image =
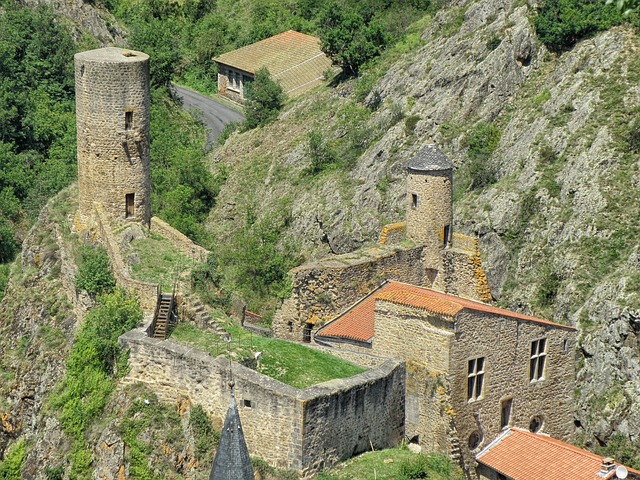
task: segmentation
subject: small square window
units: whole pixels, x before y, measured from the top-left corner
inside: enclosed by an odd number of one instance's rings
[[[532,342],[531,341],[530,364],[530,382],[536,382],[544,379],[546,356],[546,337]]]
[[[247,399],[244,399],[243,402],[243,406],[246,408],[252,408],[252,404],[251,400]]]

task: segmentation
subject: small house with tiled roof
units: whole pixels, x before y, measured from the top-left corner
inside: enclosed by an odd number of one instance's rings
[[[520,426],[568,440],[573,430],[574,349],[576,338],[575,328],[507,310],[480,302],[396,281],[385,283],[317,331],[315,342],[338,349],[365,351],[377,356],[405,360],[407,364],[405,435],[425,448],[462,456],[468,467],[473,463],[473,456],[510,426]]]
[[[518,428],[508,428],[475,457],[478,464],[477,472],[480,480],[612,480],[626,478],[630,480],[640,480],[640,471],[625,467],[610,458],[606,458],[584,450],[541,433],[534,433]]]
[[[320,49],[320,40],[315,37],[291,30],[255,43],[221,55],[213,59],[218,64],[218,89],[220,94],[238,102],[244,101],[247,86],[253,79],[256,71],[265,66],[274,80],[279,82],[288,97],[295,97],[309,90],[322,82],[324,72],[331,68],[331,61]]]

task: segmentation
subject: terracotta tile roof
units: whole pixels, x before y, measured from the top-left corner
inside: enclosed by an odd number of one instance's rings
[[[514,480],[598,480],[615,478],[615,470],[603,477],[598,475],[603,458],[597,455],[561,441],[541,434],[535,434],[528,431],[511,427],[475,457],[478,462]],[[628,468],[630,474],[629,479],[635,478],[640,472]]]
[[[454,316],[464,309],[538,323],[566,329],[576,330],[572,327],[559,324],[514,312],[478,302],[451,295],[445,294],[429,289],[399,282],[392,281],[383,285],[317,332],[318,337],[335,337],[366,342],[372,341],[374,334],[374,312],[376,300],[387,301],[393,303],[422,309],[429,312],[450,317]]]
[[[324,72],[331,67],[331,61],[320,49],[320,40],[315,37],[290,30],[285,32],[255,43],[221,55],[215,58],[215,61],[253,74],[262,67],[266,67],[274,79],[278,80],[286,93],[290,96],[294,96],[303,92],[320,83]]]

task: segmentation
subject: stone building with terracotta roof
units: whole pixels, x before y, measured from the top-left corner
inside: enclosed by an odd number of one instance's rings
[[[474,476],[475,456],[507,428],[516,426],[550,434],[563,440],[569,440],[573,432],[574,349],[577,329],[491,306],[488,302],[492,300],[476,240],[453,231],[453,163],[434,145],[425,145],[408,163],[405,222],[386,226],[376,247],[316,261],[291,270],[293,292],[275,315],[271,330],[276,336],[321,344],[337,351],[355,351],[406,362],[407,375],[405,390],[405,438],[427,449],[448,453]]]
[[[320,49],[320,40],[315,37],[290,30],[255,43],[221,55],[213,59],[218,64],[218,88],[219,94],[238,102],[243,102],[245,97],[247,85],[253,80],[255,72],[261,68],[266,67],[274,80],[279,82],[287,96],[292,97],[300,95],[321,83],[323,79],[324,72],[331,68],[331,61]]]
[[[572,327],[554,323],[430,289],[393,281],[384,284],[333,321],[320,328],[314,337],[317,343],[339,349],[355,349],[383,357],[404,360],[407,364],[405,419],[405,437],[429,450],[435,450],[461,457],[468,468],[472,468],[473,456],[510,426],[520,426],[568,440],[573,432],[574,349],[577,331]]]
[[[481,480],[612,480],[620,479],[640,480],[640,471],[625,467],[610,458],[605,458],[561,441],[544,434],[534,433],[519,428],[508,428],[475,457],[479,465],[477,471]]]

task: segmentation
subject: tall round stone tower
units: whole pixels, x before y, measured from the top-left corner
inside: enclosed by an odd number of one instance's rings
[[[407,237],[419,245],[425,245],[423,256],[425,267],[435,269],[439,268],[442,249],[450,245],[452,237],[453,209],[452,202],[452,185],[453,163],[435,145],[431,144],[426,146],[414,156],[408,164],[406,229]]]
[[[149,92],[149,56],[141,52],[109,47],[79,53],[74,56],[75,68],[79,205],[77,220],[79,229],[92,228],[96,208],[100,209],[112,226],[128,222],[136,222],[148,226],[150,221],[149,130],[150,97]]]

